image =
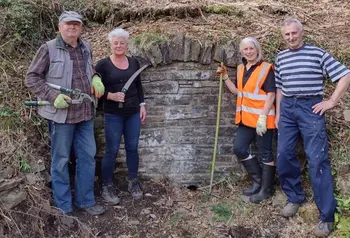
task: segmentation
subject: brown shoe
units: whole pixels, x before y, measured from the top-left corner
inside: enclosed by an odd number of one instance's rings
[[[321,221],[316,225],[315,230],[315,235],[318,237],[327,237],[331,234],[333,226],[333,222],[325,222]]]
[[[94,215],[99,215],[103,214],[106,210],[103,206],[98,205],[94,205],[96,206],[89,207],[82,209],[91,215],[96,216]]]
[[[292,217],[293,216],[297,213],[299,208],[301,205],[302,204],[297,204],[289,202],[287,202],[287,203],[284,208],[283,208],[281,212],[281,216],[285,217],[286,218]]]
[[[128,179],[128,190],[131,194],[134,200],[135,199],[139,199],[143,198],[143,192],[139,181],[138,178],[134,178],[132,179]]]
[[[120,200],[118,196],[117,195],[115,188],[114,189],[113,184],[108,184],[110,185],[103,185],[102,190],[102,197],[105,201],[107,203],[111,205],[116,205],[120,203]]]

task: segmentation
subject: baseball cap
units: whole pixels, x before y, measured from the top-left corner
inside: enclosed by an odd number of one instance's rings
[[[60,15],[59,19],[59,23],[64,22],[76,21],[82,23],[83,23],[83,17],[81,15],[74,11],[65,11]]]

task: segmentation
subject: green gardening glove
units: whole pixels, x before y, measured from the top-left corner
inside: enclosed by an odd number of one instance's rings
[[[70,100],[72,99],[68,96],[64,94],[59,94],[56,98],[54,102],[54,107],[56,107],[58,109],[63,109],[68,107],[69,105],[66,101],[66,100]]]
[[[91,93],[95,95],[96,98],[100,98],[103,94],[104,95],[105,88],[102,82],[100,77],[96,75],[94,76],[93,76],[92,80],[92,84]]]

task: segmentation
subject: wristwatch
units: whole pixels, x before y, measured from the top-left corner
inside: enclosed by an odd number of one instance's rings
[[[138,105],[140,106],[145,106],[146,104],[147,103],[143,102]]]

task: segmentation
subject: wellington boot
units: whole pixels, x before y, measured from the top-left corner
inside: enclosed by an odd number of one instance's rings
[[[248,188],[243,190],[243,194],[247,196],[250,196],[254,194],[258,193],[261,187],[261,179],[262,173],[261,168],[257,159],[256,158],[256,157],[251,158],[253,159],[245,160],[241,161],[247,172],[252,179],[252,183],[253,182],[252,186]]]
[[[274,184],[275,172],[276,168],[277,167],[264,164],[263,163],[262,172],[262,182],[260,191],[256,194],[255,194],[250,197],[250,201],[253,203],[259,203],[264,200],[268,198],[273,195],[274,189]]]

